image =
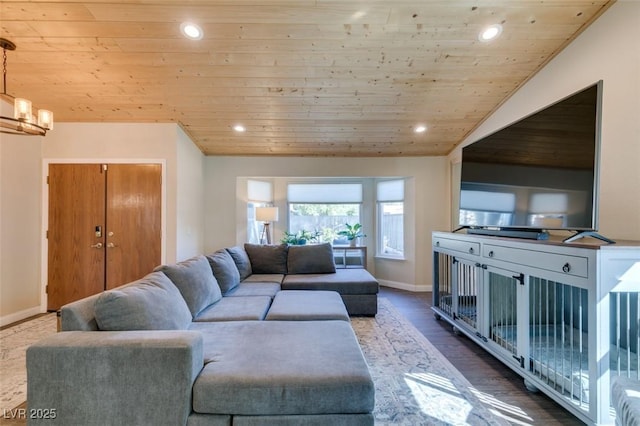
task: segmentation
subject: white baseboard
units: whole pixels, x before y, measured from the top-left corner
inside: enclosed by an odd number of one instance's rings
[[[0,327],[8,325],[31,317],[39,314],[44,313],[39,306],[24,310],[11,314],[0,317]]]
[[[432,291],[432,286],[426,285],[417,285],[399,282],[378,279],[378,281],[381,286],[399,289],[407,291],[416,292],[427,292]]]

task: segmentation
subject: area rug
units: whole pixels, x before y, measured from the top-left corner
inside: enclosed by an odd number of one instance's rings
[[[376,404],[374,412],[376,425],[508,425],[509,423],[491,413],[475,395],[471,385],[428,340],[385,299],[381,298],[379,302],[379,310],[376,317],[354,317],[351,321],[374,379],[376,390]],[[28,346],[40,339],[56,332],[56,314],[49,314],[0,331],[0,411],[13,409],[26,401],[26,382],[25,353]]]
[[[56,332],[57,328],[57,321],[56,314],[52,313],[19,324],[0,331],[0,413],[16,408],[26,400],[26,350],[28,346],[45,337]]]
[[[376,393],[376,403],[374,413],[376,425],[510,425],[507,421],[492,414],[489,410],[477,397],[477,392],[455,367],[386,299],[380,297],[378,313],[375,318],[352,317],[352,325],[358,338],[375,383]]]

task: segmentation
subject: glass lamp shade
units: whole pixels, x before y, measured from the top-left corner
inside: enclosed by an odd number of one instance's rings
[[[25,131],[30,134],[34,133],[38,133],[37,127],[33,127],[36,122],[36,118],[32,115],[30,120],[23,122],[22,126]]]
[[[30,122],[32,118],[32,106],[31,101],[21,98],[15,98],[14,105],[14,118],[18,120],[23,121]]]
[[[53,129],[53,113],[50,111],[42,109],[38,111],[38,121],[37,121],[39,126],[49,130]]]

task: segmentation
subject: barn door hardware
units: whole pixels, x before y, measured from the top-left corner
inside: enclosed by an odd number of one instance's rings
[[[518,275],[511,276],[518,281],[519,281],[520,285],[524,285],[524,273],[521,273]]]

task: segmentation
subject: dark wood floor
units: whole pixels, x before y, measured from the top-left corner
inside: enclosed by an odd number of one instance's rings
[[[532,393],[526,390],[522,378],[464,335],[453,334],[451,325],[444,321],[437,321],[431,309],[431,293],[417,293],[382,287],[379,295],[388,300],[458,369],[477,390],[495,399],[494,403],[498,406],[495,410],[515,425],[581,425],[585,424],[542,393]]]

